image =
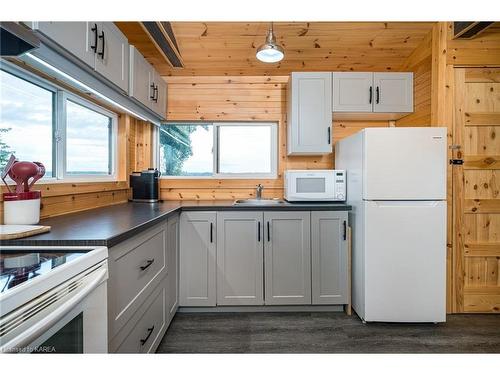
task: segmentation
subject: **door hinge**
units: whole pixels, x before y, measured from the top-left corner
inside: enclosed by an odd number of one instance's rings
[[[449,145],[449,149],[454,150],[456,150],[461,149],[461,145],[455,144],[451,144],[453,145]]]
[[[465,162],[461,159],[450,159],[449,163],[452,165],[463,165],[464,163]]]

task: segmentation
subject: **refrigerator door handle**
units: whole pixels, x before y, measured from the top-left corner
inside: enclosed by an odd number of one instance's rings
[[[396,201],[381,201],[374,200],[368,202],[372,202],[379,207],[432,207],[436,206],[441,202],[444,200],[415,201],[406,201],[402,200]]]

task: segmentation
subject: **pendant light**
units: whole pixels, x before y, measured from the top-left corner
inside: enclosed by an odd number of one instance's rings
[[[266,39],[265,43],[258,48],[256,54],[256,58],[261,61],[267,63],[275,63],[281,61],[284,57],[284,51],[282,47],[276,43],[276,39],[273,30],[273,23],[271,22],[269,30]]]

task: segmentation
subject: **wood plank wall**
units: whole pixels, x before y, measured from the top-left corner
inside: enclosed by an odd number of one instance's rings
[[[402,71],[414,73],[414,113],[404,117],[396,121],[396,126],[430,126],[431,120],[431,94],[432,50],[432,30],[424,39],[398,70]]]
[[[178,77],[165,77],[168,84],[168,109],[167,120],[172,121],[269,121],[278,123],[279,131],[279,155],[278,178],[262,180],[242,179],[162,179],[161,184],[161,199],[182,200],[209,200],[247,198],[254,196],[256,184],[262,183],[265,187],[263,196],[283,198],[283,170],[288,169],[328,169],[334,167],[334,155],[314,156],[286,156],[286,87],[289,76],[212,76]],[[335,142],[368,126],[389,126],[387,121],[367,122],[333,122],[333,138]]]
[[[118,153],[118,181],[102,182],[71,182],[37,183],[36,188],[42,192],[41,217],[45,218],[100,207],[126,202],[129,196],[129,190],[128,175],[132,169],[141,169],[149,167],[151,162],[150,150],[151,140],[151,127],[149,123],[132,118],[122,113],[119,118]],[[0,222],[3,222],[3,200],[0,194]],[[1,186],[1,192],[7,192],[6,186]]]

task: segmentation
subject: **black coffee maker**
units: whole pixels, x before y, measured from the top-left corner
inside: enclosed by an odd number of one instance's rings
[[[130,186],[132,189],[132,201],[137,202],[150,202],[150,203],[159,201],[159,178],[161,174],[159,170],[152,168],[148,168],[150,169],[139,172],[133,172],[130,176]]]

